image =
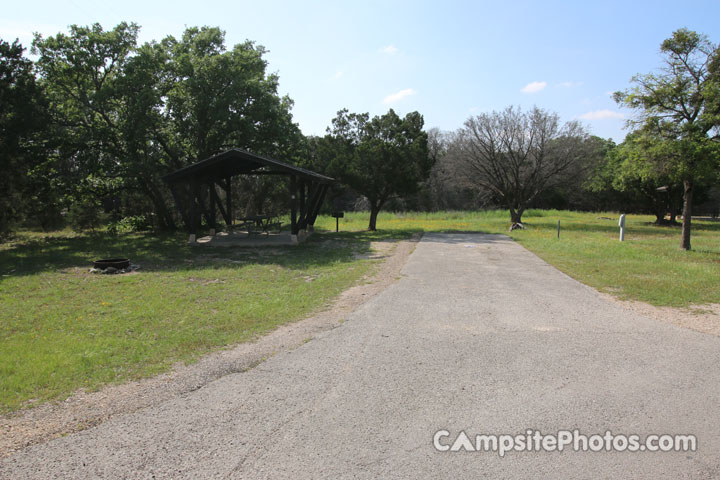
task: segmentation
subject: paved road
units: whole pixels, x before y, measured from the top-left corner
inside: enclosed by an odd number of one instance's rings
[[[22,451],[0,463],[0,476],[11,478],[291,478],[720,478],[720,338],[685,330],[629,313],[551,267],[507,238],[496,235],[425,235],[408,262],[399,281],[356,311],[341,325],[292,351],[278,354],[248,372],[229,375],[187,395],[133,414],[117,417],[101,426]],[[440,429],[471,434],[517,434],[533,428],[547,433],[576,428],[588,435],[605,432],[641,434],[690,433],[698,436],[698,451],[675,453],[510,452],[502,459],[496,453],[438,452],[432,447],[433,434]]]

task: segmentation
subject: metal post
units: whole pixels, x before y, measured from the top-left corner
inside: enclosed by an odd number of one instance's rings
[[[620,232],[619,239],[621,242],[624,241],[625,231],[625,222],[626,216],[627,215],[623,214],[620,217],[619,222]]]
[[[339,232],[339,217],[336,217],[336,233]]]
[[[557,223],[557,239],[561,238],[560,237],[560,220],[558,220]]]

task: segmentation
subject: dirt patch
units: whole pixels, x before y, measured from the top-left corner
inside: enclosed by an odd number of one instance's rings
[[[649,317],[681,327],[716,336],[720,336],[720,304],[696,305],[687,308],[665,307],[657,307],[643,302],[635,301],[620,300],[610,294],[602,293],[601,295],[627,309]]]
[[[381,259],[385,258],[393,253],[397,245],[395,242],[379,241],[377,242],[371,242],[370,247],[370,251],[361,253],[354,253],[353,257],[356,259]]]
[[[172,371],[155,377],[119,385],[111,385],[95,392],[78,391],[63,402],[48,403],[0,417],[0,456],[7,456],[27,446],[43,442],[97,425],[112,417],[162,403],[172,398],[197,389],[223,376],[248,370],[277,353],[294,349],[308,341],[321,332],[337,327],[354,310],[397,280],[403,267],[422,235],[417,234],[409,241],[372,243],[372,248],[385,259],[378,267],[375,273],[360,284],[345,291],[323,311],[310,318],[283,326],[251,343],[240,344],[230,349],[207,355],[192,365],[177,364]]]

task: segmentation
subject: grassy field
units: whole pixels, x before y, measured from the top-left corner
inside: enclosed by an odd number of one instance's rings
[[[164,371],[177,361],[189,361],[207,352],[253,338],[289,321],[299,320],[320,308],[347,287],[361,280],[373,267],[373,262],[358,256],[370,250],[370,241],[407,238],[416,232],[478,231],[508,234],[508,214],[504,211],[379,214],[378,232],[367,232],[367,213],[349,213],[341,222],[341,234],[334,234],[335,219],[321,216],[315,226],[321,233],[298,247],[258,249],[187,247],[184,235],[129,234],[125,235],[55,233],[50,235],[26,232],[0,250],[0,411],[8,411],[49,399],[63,398],[79,387],[93,389],[107,383],[142,377]],[[527,230],[509,233],[512,238],[561,270],[584,283],[622,298],[679,307],[695,304],[720,303],[720,223],[694,221],[693,252],[680,250],[680,228],[651,226],[652,217],[628,215],[626,242],[618,242],[617,215],[558,211],[528,211],[524,218]],[[89,275],[89,259],[126,255],[143,268],[137,273],[121,275]],[[556,239],[556,221],[561,220],[561,238]]]
[[[92,389],[106,383],[151,375],[165,370],[175,362],[192,360],[201,354],[223,346],[245,341],[287,322],[303,318],[358,281],[372,268],[373,261],[355,258],[369,250],[370,241],[378,235],[368,233],[346,234],[329,243],[318,237],[298,247],[248,249],[187,247],[184,235],[129,234],[115,237],[103,234],[77,235],[65,231],[50,235],[25,233],[13,243],[0,246],[0,411],[8,411],[38,401],[63,397],[80,387]],[[118,275],[89,274],[89,260],[123,255],[142,267],[137,273]]]
[[[688,252],[680,249],[680,227],[662,227],[653,225],[654,216],[627,215],[625,242],[619,242],[618,213],[585,213],[550,210],[530,210],[522,217],[526,230],[509,231],[509,214],[505,211],[416,213],[401,214],[381,213],[378,219],[378,228],[405,234],[422,231],[427,232],[476,231],[506,234],[557,268],[584,283],[623,299],[639,300],[659,306],[683,307],[694,304],[720,303],[720,222],[693,220],[693,250]],[[349,230],[367,228],[368,214],[350,213],[342,221],[341,228]],[[321,218],[317,224],[334,231],[334,219]],[[557,239],[557,221],[561,222],[561,236]]]

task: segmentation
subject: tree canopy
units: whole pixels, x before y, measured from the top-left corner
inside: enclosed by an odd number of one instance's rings
[[[388,200],[394,196],[410,195],[418,191],[420,184],[428,178],[433,162],[428,150],[428,134],[423,130],[424,122],[423,117],[417,112],[411,112],[401,119],[391,108],[386,114],[370,118],[368,113],[356,114],[344,109],[339,112],[318,148],[319,163],[324,165],[327,172],[339,179],[367,198],[370,206],[369,230],[376,230],[377,215]]]
[[[31,61],[23,57],[23,48],[17,41],[10,43],[0,40],[0,169],[3,173],[0,177],[0,223],[0,239],[7,234],[13,222],[20,218],[23,208],[28,207],[26,201],[31,183],[30,173],[41,160],[47,144],[40,135],[46,126],[45,98],[35,79],[34,67]]]
[[[52,120],[63,144],[56,154],[57,163],[67,165],[74,176],[70,193],[74,205],[90,203],[89,208],[97,210],[98,199],[118,198],[123,191],[125,199],[135,198],[145,204],[161,228],[174,227],[174,215],[168,206],[169,196],[161,180],[162,175],[231,147],[238,147],[295,161],[302,142],[302,136],[290,113],[293,101],[277,94],[278,78],[273,74],[266,74],[265,48],[248,41],[226,50],[224,32],[215,27],[188,28],[180,39],[169,36],[160,41],[137,46],[138,25],[122,23],[107,32],[98,23],[90,27],[71,26],[68,34],[61,33],[47,39],[37,36],[32,47],[39,56],[37,67],[41,83],[48,95]]]
[[[500,204],[509,210],[512,222],[520,223],[524,212],[531,202],[548,189],[560,185],[586,161],[593,153],[592,145],[582,126],[576,120],[561,125],[558,115],[535,107],[528,112],[522,112],[519,108],[509,107],[503,111],[483,114],[469,118],[458,132],[458,136],[454,146],[454,154],[458,156],[472,181],[496,198]]]
[[[717,98],[720,81],[718,65],[720,52],[705,36],[686,29],[680,29],[662,43],[663,66],[658,73],[638,74],[632,80],[634,86],[627,91],[615,93],[615,100],[620,104],[634,110],[638,116],[629,122],[636,135],[634,143],[644,154],[632,157],[637,162],[646,163],[662,174],[682,182],[684,190],[682,248],[690,250],[691,246],[690,236],[694,186],[698,180],[717,175],[720,134],[720,103]]]
[[[645,155],[645,148],[638,140],[638,133],[629,133],[622,144],[610,146],[603,160],[596,168],[588,182],[588,188],[593,191],[600,192],[608,192],[623,201],[622,210],[633,208],[636,212],[651,213],[656,216],[656,225],[669,224],[674,225],[682,203],[682,185],[674,176],[655,168],[651,163],[644,161]],[[669,212],[670,218],[665,218]]]

